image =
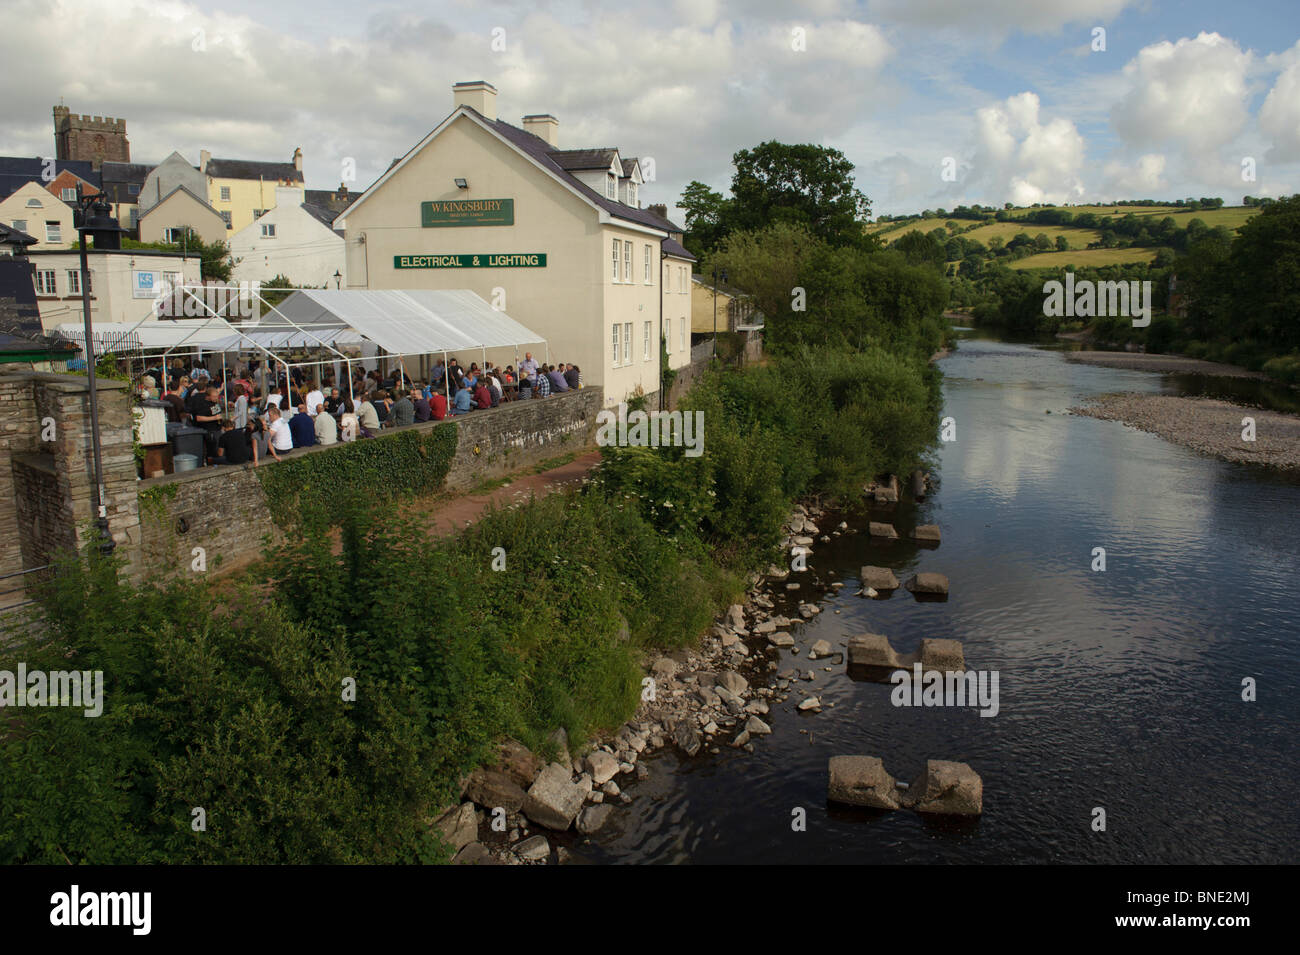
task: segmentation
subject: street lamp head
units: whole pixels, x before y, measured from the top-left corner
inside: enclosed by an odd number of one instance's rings
[[[97,250],[121,248],[121,235],[126,232],[112,215],[111,205],[103,193],[87,196],[78,192],[78,207],[74,213],[74,222],[78,231],[91,240]]]

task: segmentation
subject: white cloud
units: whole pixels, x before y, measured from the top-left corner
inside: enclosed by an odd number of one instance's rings
[[[1116,16],[1127,7],[1136,5],[1136,0],[983,0],[979,2],[954,2],[950,0],[872,0],[868,7],[873,18],[937,28],[950,28],[988,33],[1007,33],[1015,31],[1038,34],[1055,32],[1070,24],[1102,25]]]
[[[1164,178],[1166,167],[1166,156],[1159,154],[1144,154],[1131,161],[1114,160],[1104,166],[1104,175],[1106,194],[1113,197],[1153,198],[1163,193],[1167,186]]]
[[[1216,33],[1201,33],[1195,39],[1183,38],[1174,43],[1166,41],[1145,47],[1123,68],[1130,85],[1128,93],[1112,108],[1111,117],[1116,130],[1127,145],[1139,148],[1171,143],[1193,151],[1210,152],[1230,143],[1248,123],[1248,77],[1253,55]]]
[[[1081,171],[1084,163],[1085,144],[1074,123],[1062,116],[1040,121],[1040,104],[1036,93],[1024,92],[1011,97],[1000,104],[979,109],[976,115],[976,147],[967,186],[979,185],[986,192],[1018,204],[1077,201],[1084,193]]]
[[[1258,120],[1261,131],[1271,138],[1272,146],[1267,155],[1268,160],[1287,162],[1300,160],[1300,41],[1283,56],[1275,59],[1280,63],[1290,62],[1282,70],[1259,110]]]

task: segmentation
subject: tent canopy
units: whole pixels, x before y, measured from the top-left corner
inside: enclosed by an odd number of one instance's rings
[[[470,290],[302,290],[294,292],[271,313],[264,316],[258,326],[241,334],[276,332],[279,325],[287,332],[296,325],[325,340],[349,328],[393,355],[429,354],[545,342],[544,338],[514,320]]]
[[[112,351],[117,354],[163,351],[178,347],[210,349],[212,341],[230,334],[231,326],[223,322],[219,324],[207,324],[201,320],[163,321],[154,320],[137,323],[94,323],[92,334],[94,351],[98,356]],[[66,323],[56,326],[55,331],[59,336],[84,348],[84,325],[80,323]]]

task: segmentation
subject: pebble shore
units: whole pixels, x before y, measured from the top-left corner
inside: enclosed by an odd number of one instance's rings
[[[1300,416],[1246,407],[1215,399],[1184,396],[1126,393],[1094,397],[1087,406],[1070,408],[1072,413],[1118,422],[1151,433],[1199,452],[1230,462],[1258,465],[1285,470],[1300,469]],[[1255,441],[1243,440],[1244,418],[1254,419]],[[1165,357],[1136,355],[1120,357],[1149,358]]]

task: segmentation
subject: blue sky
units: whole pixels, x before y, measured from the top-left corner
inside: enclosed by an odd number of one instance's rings
[[[52,149],[50,108],[61,99],[74,111],[126,117],[135,160],[159,161],[175,149],[196,162],[200,148],[222,157],[287,159],[301,146],[310,187],[336,187],[349,158],[358,170],[350,188],[364,188],[450,111],[453,82],[484,78],[498,87],[500,115],[516,123],[524,113],[549,112],[559,117],[562,146],[618,145],[626,155],[654,156],[659,180],[643,189],[643,201],[673,203],[694,178],[725,190],[733,151],[769,139],[825,143],[845,151],[878,215],[975,202],[1077,202],[1132,197],[1282,195],[1300,188],[1300,5],[1273,0],[1220,3],[1155,0],[861,0],[669,0],[638,6],[562,0],[443,0],[431,3],[265,0],[8,0],[0,51],[12,81],[0,109],[0,155],[48,155]],[[1089,49],[1096,26],[1106,28],[1106,51]],[[491,48],[494,27],[504,31],[505,49]],[[1255,181],[1241,178],[1245,158],[1255,164]],[[952,181],[942,178],[945,158],[957,172]]]

